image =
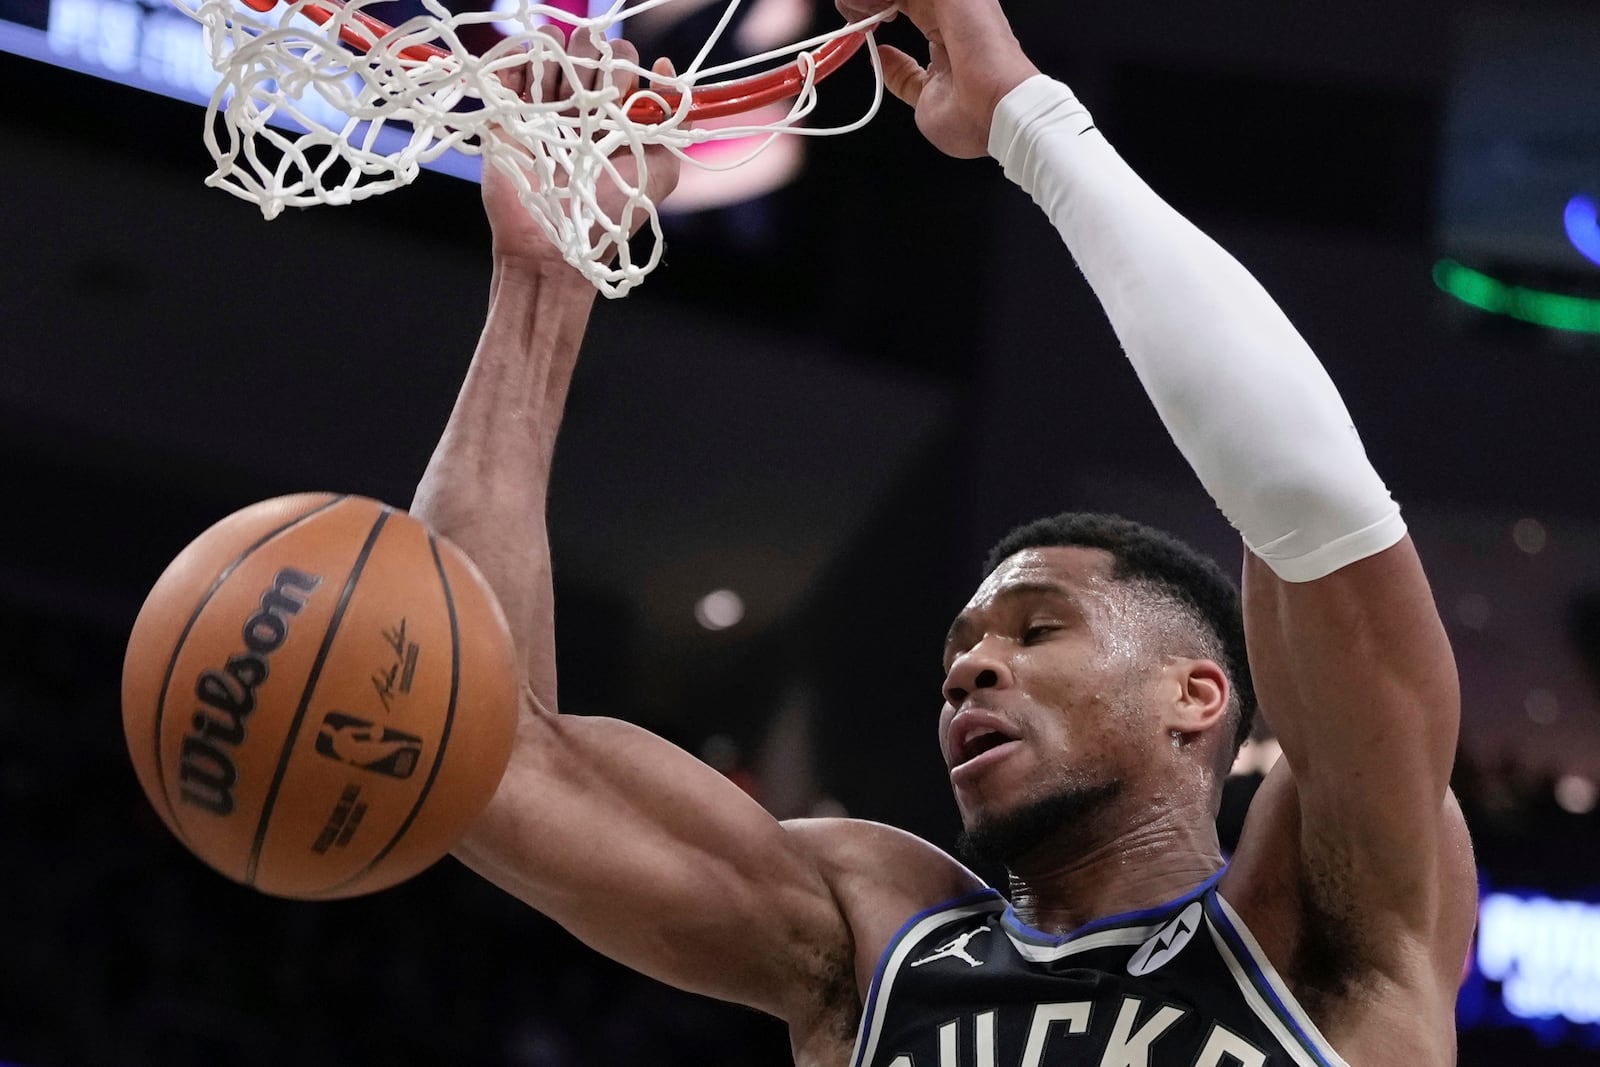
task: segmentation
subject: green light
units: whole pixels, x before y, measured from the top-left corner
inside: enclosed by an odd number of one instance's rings
[[[1433,275],[1434,283],[1442,291],[1462,302],[1485,311],[1546,328],[1600,335],[1600,300],[1547,292],[1505,283],[1449,259],[1443,259],[1434,264]]]

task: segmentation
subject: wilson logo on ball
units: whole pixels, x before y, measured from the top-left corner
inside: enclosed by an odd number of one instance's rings
[[[288,636],[290,618],[300,613],[310,593],[320,586],[322,578],[287,567],[276,573],[272,587],[261,596],[259,610],[250,616],[242,630],[246,652],[230,656],[223,670],[205,670],[197,679],[195,692],[200,705],[192,718],[193,732],[183,738],[179,769],[181,801],[218,815],[230,815],[235,806],[233,789],[239,778],[230,753],[244,741],[246,720],[256,707],[258,689],[269,675],[268,657],[282,645]]]

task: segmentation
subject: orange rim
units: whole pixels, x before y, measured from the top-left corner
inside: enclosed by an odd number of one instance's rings
[[[797,95],[808,81],[826,78],[860,49],[866,34],[859,30],[830,40],[814,51],[773,70],[735,80],[696,87],[687,116],[689,120],[709,119],[742,113]],[[340,28],[340,40],[360,51],[370,51],[378,39],[393,32],[392,26],[357,10]],[[674,91],[655,90],[651,96],[633,100],[626,113],[632,122],[659,123],[676,111],[682,95]],[[400,50],[401,57],[418,62],[449,57],[453,54],[432,44],[420,43]],[[301,10],[321,27],[334,19],[338,0],[307,4]],[[241,0],[246,6],[263,13],[274,9],[280,0]],[[814,65],[814,76],[807,72]]]

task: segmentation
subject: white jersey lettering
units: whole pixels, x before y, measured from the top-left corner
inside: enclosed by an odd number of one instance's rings
[[[957,1057],[959,1019],[942,1024],[939,1028],[939,1067],[959,1067]]]
[[[1063,1003],[1041,1004],[1035,1006],[1020,1067],[1040,1067],[1050,1026],[1055,1023],[1066,1022],[1068,1034],[1081,1034],[1087,1032],[1092,1004],[1085,1001]]]
[[[1229,1057],[1237,1067],[1265,1067],[1267,1055],[1239,1035],[1218,1024],[1214,1024],[1196,1061],[1195,1067],[1231,1067],[1223,1061]]]
[[[1142,1002],[1138,997],[1124,997],[1110,1041],[1100,1062],[1100,1067],[1150,1067],[1150,1045],[1187,1013],[1176,1007],[1164,1006],[1136,1032],[1131,1031]]]
[[[976,1067],[996,1067],[995,1011],[991,1010],[978,1014],[975,1019],[975,1044],[977,1060]]]
[[[1188,1013],[1179,1007],[1163,1006],[1135,1032],[1133,1027],[1143,1003],[1140,998],[1125,996],[1099,1067],[1151,1067],[1151,1045]],[[1090,1001],[1039,1004],[1034,1006],[1023,1055],[1017,1067],[1044,1067],[1046,1047],[1053,1025],[1064,1024],[1068,1036],[1088,1033],[1093,1005]],[[1234,1031],[1214,1022],[1192,1067],[1266,1067],[1268,1055]],[[971,1067],[998,1067],[997,1011],[992,1009],[975,1014],[972,1019],[975,1059]],[[963,1021],[959,1016],[938,1026],[938,1067],[967,1067],[961,1054]],[[917,1067],[914,1056],[902,1052],[887,1067]]]

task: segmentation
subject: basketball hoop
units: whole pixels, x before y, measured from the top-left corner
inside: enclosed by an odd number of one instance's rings
[[[437,0],[420,0],[425,12],[392,27],[364,12],[371,0],[174,0],[203,26],[213,65],[222,76],[210,102],[205,140],[218,166],[206,182],[257,204],[269,220],[288,207],[349,203],[408,185],[424,166],[451,150],[479,156],[513,180],[525,207],[575,267],[609,298],[624,295],[660,263],[663,244],[657,207],[647,195],[646,146],[661,145],[690,165],[717,170],[740,166],[785,134],[819,136],[849,133],[872,119],[882,101],[883,79],[871,28],[889,12],[777,50],[711,67],[705,62],[741,4],[732,0],[694,61],[681,73],[658,75],[616,55],[607,34],[620,23],[672,0],[615,1],[602,16],[581,17],[552,6],[520,0],[515,12],[450,12]],[[817,106],[817,85],[867,43],[876,83],[866,114],[843,126],[813,129],[800,124]],[[568,85],[579,85],[579,70],[595,71],[594,86],[559,99],[522,98],[500,80],[502,72],[532,63],[531,86],[546,62],[562,65]],[[754,148],[734,159],[709,162],[688,154],[697,143],[758,137]],[[695,121],[737,115],[784,100],[792,101],[781,118],[758,123],[696,127]],[[460,29],[489,21],[510,32],[481,56],[462,44]],[[573,54],[556,36],[539,30],[547,21],[570,25],[574,41],[582,34],[596,55]],[[654,236],[647,254],[636,259],[627,237],[642,211]],[[595,186],[603,179],[618,185],[626,200],[614,217],[600,205]],[[619,150],[631,156],[637,176],[625,181],[609,158]],[[623,100],[615,82],[631,74],[640,86]]]

